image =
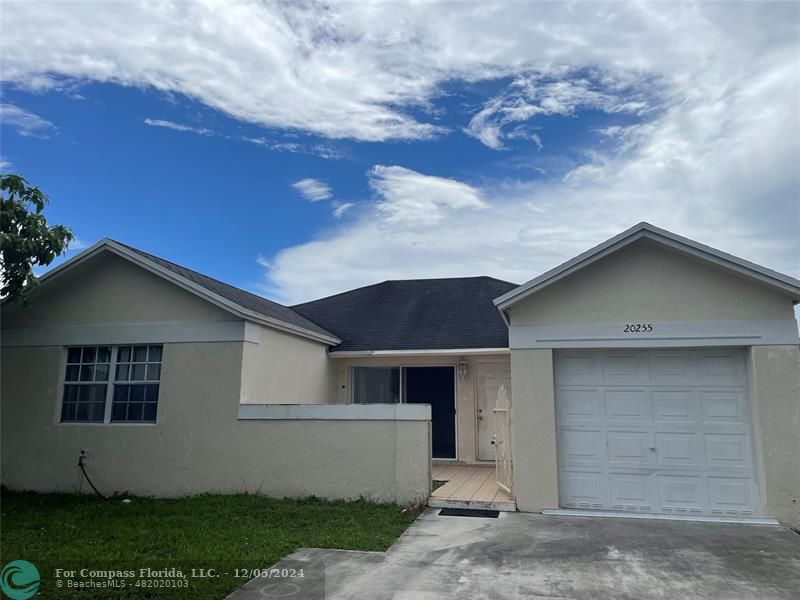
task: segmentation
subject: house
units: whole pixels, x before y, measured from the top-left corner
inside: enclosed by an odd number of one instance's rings
[[[469,496],[448,495],[449,502],[470,504],[480,491],[521,510],[607,511],[677,517],[744,519],[769,516],[800,525],[800,349],[794,305],[800,302],[800,282],[643,222],[522,286],[488,277],[383,282],[292,307],[283,306],[123,244],[106,239],[46,274],[27,305],[2,306],[2,484],[14,489],[87,491],[78,463],[82,449],[84,469],[99,489],[168,496],[205,492],[258,492],[281,496],[365,497],[400,502],[425,499],[437,472]],[[464,465],[483,465],[492,469],[465,471]]]

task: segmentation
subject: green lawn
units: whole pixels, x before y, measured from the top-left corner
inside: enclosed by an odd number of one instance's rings
[[[363,502],[334,502],[315,499],[279,500],[249,495],[229,496],[203,496],[181,499],[149,499],[132,497],[130,503],[123,503],[122,497],[105,500],[90,496],[21,494],[4,491],[0,497],[0,563],[21,559],[34,563],[41,574],[40,598],[171,598],[197,598],[220,599],[248,580],[234,577],[235,569],[265,569],[301,546],[381,551],[387,549],[414,519],[400,515],[400,506]],[[136,577],[128,579],[126,589],[72,589],[56,587],[55,569],[136,570],[144,567],[159,569],[174,567],[187,574],[193,569],[215,569],[220,576],[208,578],[189,578],[189,588],[133,588]]]

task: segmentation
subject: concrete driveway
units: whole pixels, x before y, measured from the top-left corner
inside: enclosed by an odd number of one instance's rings
[[[303,569],[303,576],[253,580],[228,598],[238,600],[273,598],[345,600],[540,599],[597,600],[601,599],[658,600],[720,599],[729,600],[797,600],[800,596],[800,536],[782,527],[628,519],[548,516],[503,512],[498,519],[438,516],[438,510],[428,509],[387,553],[302,549],[275,565],[281,569]]]

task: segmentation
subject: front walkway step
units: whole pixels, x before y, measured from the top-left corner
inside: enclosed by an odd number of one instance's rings
[[[431,497],[428,501],[428,506],[434,508],[460,508],[471,509],[494,510],[505,512],[514,512],[518,510],[514,502],[506,501],[489,501],[467,500],[457,500],[439,499]]]

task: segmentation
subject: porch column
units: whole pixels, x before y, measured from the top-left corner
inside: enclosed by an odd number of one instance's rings
[[[761,466],[762,501],[766,515],[774,517],[795,528],[800,527],[800,346],[754,346],[750,348],[750,381],[753,416],[753,425],[757,459]]]
[[[512,451],[514,490],[519,510],[529,512],[539,512],[545,509],[558,507],[558,486],[556,441],[555,398],[553,368],[553,353],[551,349],[523,349],[511,351],[512,388]]]

